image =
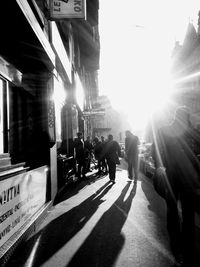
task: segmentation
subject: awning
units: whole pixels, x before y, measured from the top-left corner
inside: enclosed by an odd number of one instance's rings
[[[22,72],[29,73],[36,73],[41,71],[41,69],[47,69],[51,71],[55,65],[55,56],[50,44],[48,41],[28,3],[27,0],[8,0],[1,3],[1,8],[2,12],[0,18],[1,41],[0,44],[0,55],[4,57],[6,60],[12,64]]]

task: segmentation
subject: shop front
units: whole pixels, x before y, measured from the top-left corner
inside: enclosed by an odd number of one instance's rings
[[[9,10],[9,16],[12,17],[12,23],[8,23],[8,17],[1,15],[0,22],[1,32],[0,55],[0,189],[0,266],[3,266],[19,243],[36,231],[37,227],[51,206],[57,189],[53,188],[54,182],[57,178],[54,174],[54,170],[56,167],[56,159],[55,138],[51,135],[52,131],[52,127],[55,127],[54,121],[55,117],[54,110],[50,104],[50,89],[47,83],[53,75],[53,70],[55,67],[55,55],[47,38],[39,24],[27,1],[22,0],[18,1],[4,1],[2,4],[2,10]],[[49,116],[51,110],[54,114]]]

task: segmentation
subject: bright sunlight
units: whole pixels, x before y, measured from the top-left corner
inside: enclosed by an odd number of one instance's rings
[[[120,0],[100,0],[100,25],[101,47],[100,70],[99,79],[100,93],[108,96],[114,108],[126,114],[129,121],[132,126],[132,130],[142,130],[150,118],[151,114],[163,110],[170,100],[173,90],[170,74],[171,60],[171,53],[176,40],[182,42],[185,34],[189,18],[197,18],[196,10],[200,7],[198,1],[189,1],[184,3],[180,1],[160,1],[156,0],[152,1],[144,1],[124,0],[122,6]],[[177,13],[179,17],[179,21],[177,21]]]

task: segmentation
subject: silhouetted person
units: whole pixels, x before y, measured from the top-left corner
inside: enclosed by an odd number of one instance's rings
[[[155,162],[156,172],[155,181],[162,178],[166,181],[164,191],[162,194],[166,202],[167,208],[167,226],[170,238],[172,251],[176,259],[180,262],[183,256],[183,266],[195,266],[195,209],[199,210],[200,200],[200,194],[199,163],[192,149],[193,137],[193,131],[190,124],[190,114],[188,109],[184,107],[180,107],[176,111],[173,123],[158,130],[154,138],[152,149],[152,155]],[[180,201],[181,209],[178,206],[178,201]],[[181,219],[180,216],[180,210],[181,212]],[[156,183],[154,185],[156,189]]]
[[[125,138],[125,152],[127,160],[128,166],[128,177],[131,179],[133,179],[133,169],[134,171],[134,182],[137,182],[138,178],[138,152],[139,138],[135,135],[131,133],[131,132],[127,130],[125,133],[126,137]]]
[[[101,157],[101,163],[102,169],[104,172],[105,173],[109,172],[108,171],[108,168],[105,156],[105,148],[106,142],[104,136],[101,136],[101,144],[102,148]]]
[[[98,163],[97,162],[98,170],[99,175],[102,171],[102,163],[101,165],[102,161],[101,163],[102,155],[102,144],[98,137],[95,137],[94,140],[94,153],[95,159],[96,159]]]
[[[106,152],[105,157],[107,161],[109,172],[109,179],[114,183],[115,183],[116,173],[116,164],[119,164],[119,157],[121,154],[121,150],[119,145],[117,141],[113,140],[113,135],[109,134],[111,135],[108,135],[108,139],[105,146]]]
[[[86,178],[85,174],[86,172],[86,167],[85,152],[84,145],[83,136],[81,132],[79,132],[78,131],[76,140],[74,142],[75,154],[75,158],[78,165],[78,171],[77,175],[79,180],[80,179],[82,175],[82,178]]]

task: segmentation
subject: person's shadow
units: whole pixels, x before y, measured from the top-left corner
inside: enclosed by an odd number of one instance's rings
[[[21,247],[16,251],[18,256],[17,255],[17,259],[23,251],[23,256],[20,257],[20,261],[17,266],[23,266],[29,257],[37,242],[37,248],[34,252],[34,259],[32,267],[39,266],[46,261],[52,256],[61,248],[82,229],[87,222],[93,215],[104,200],[102,198],[111,188],[114,185],[107,181],[102,187],[98,189],[95,193],[84,201],[79,205],[50,222],[45,228],[41,230],[24,244],[24,247]],[[9,266],[16,266],[16,262],[9,262]]]
[[[121,231],[123,226],[126,221],[131,205],[133,199],[136,193],[136,184],[128,182],[122,191],[120,195],[110,208],[110,209],[106,211],[94,228],[91,233],[73,257],[67,266],[69,267],[84,266],[90,267],[99,266],[108,267],[113,266],[114,263],[123,246],[125,239]],[[127,198],[124,199],[131,185],[133,186]]]

